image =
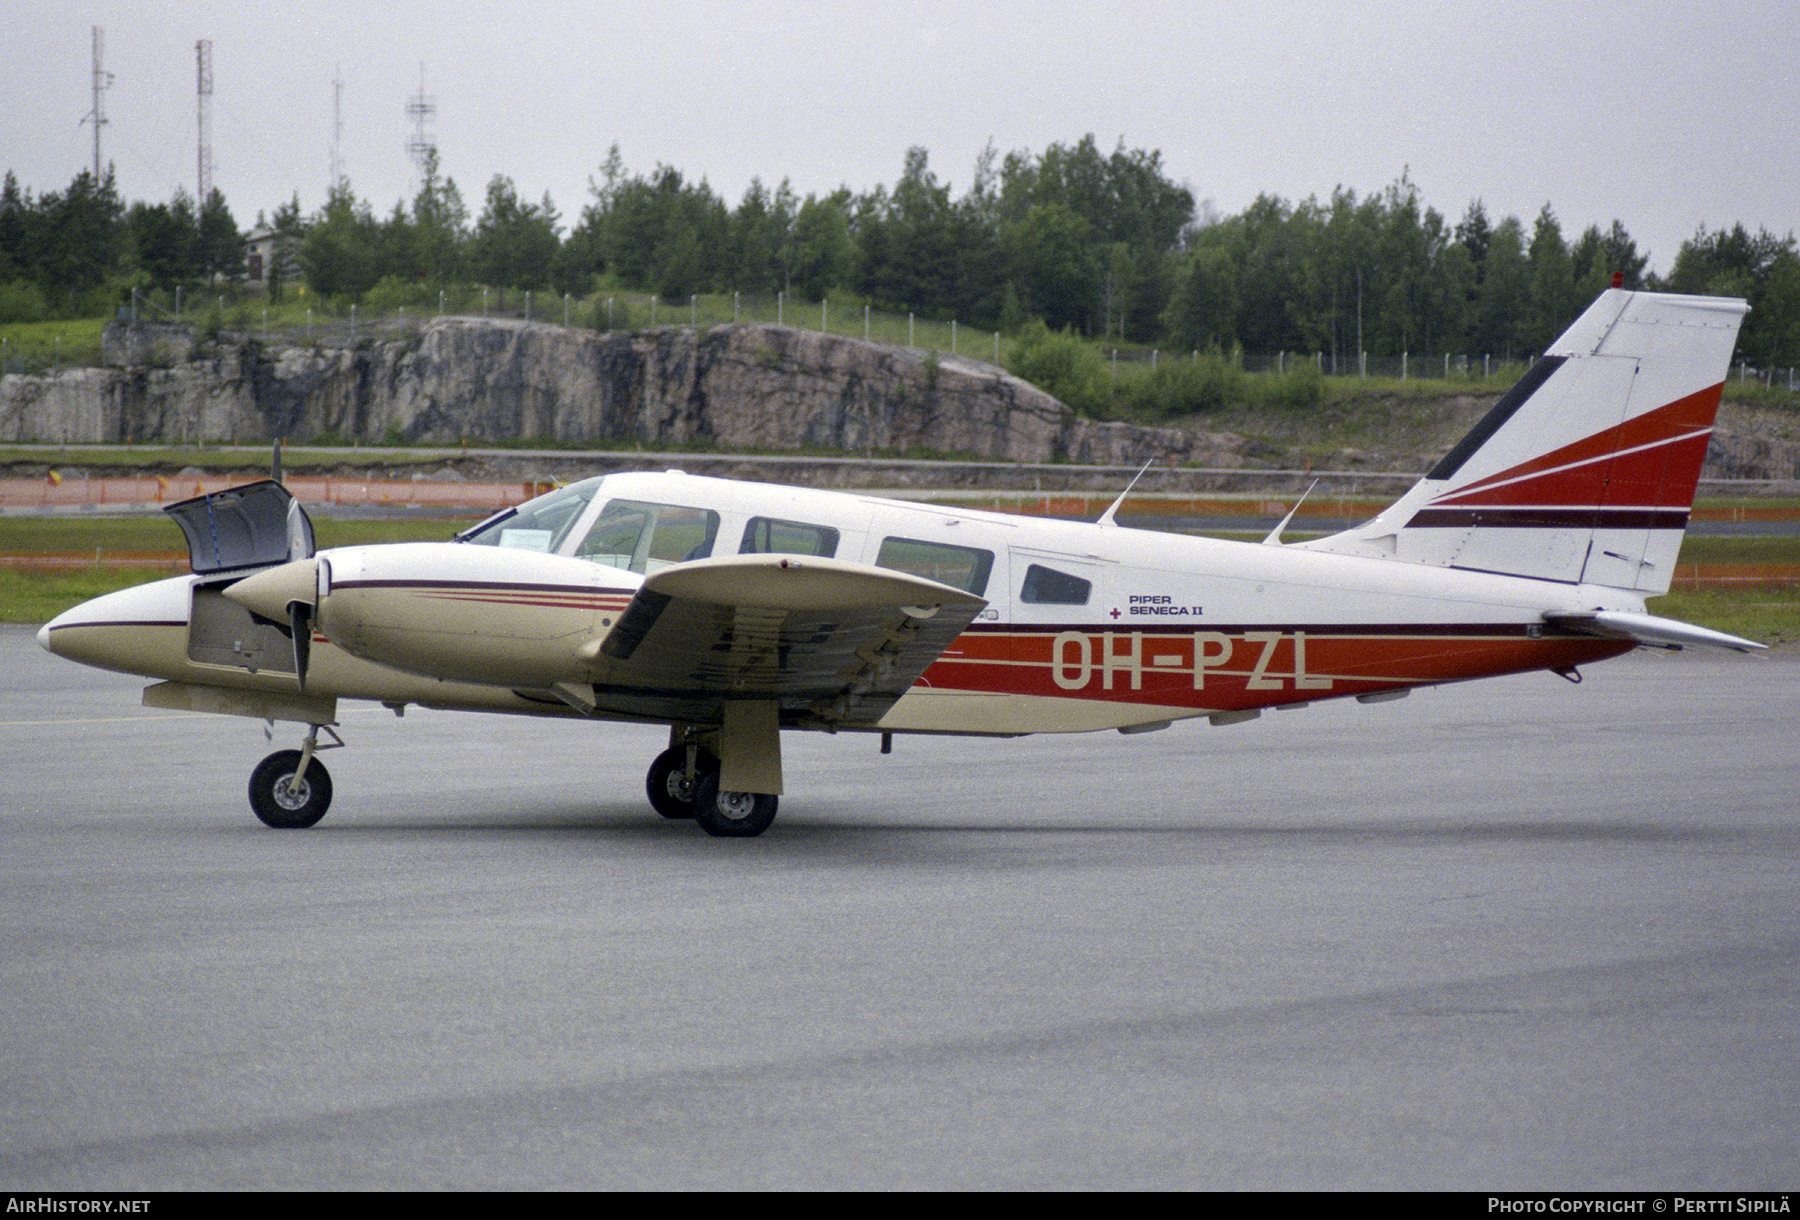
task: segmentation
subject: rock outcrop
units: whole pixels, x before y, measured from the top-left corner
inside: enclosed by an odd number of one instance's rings
[[[261,444],[272,440],[491,445],[530,444],[802,454],[971,458],[997,462],[1129,465],[1178,463],[1207,468],[1280,467],[1384,471],[1426,468],[1484,411],[1491,399],[1339,404],[1337,430],[1358,435],[1358,449],[1320,452],[1317,433],[1333,431],[1332,419],[1238,411],[1241,433],[1089,422],[1040,390],[990,364],[834,335],[754,323],[602,333],[522,321],[442,317],[410,332],[365,337],[353,347],[271,347],[247,337],[197,345],[187,328],[115,323],[103,346],[110,367],[0,377],[0,443]],[[1707,478],[1800,479],[1800,419],[1792,411],[1727,402],[1721,410],[1704,473]]]
[[[19,443],[161,443],[341,440],[487,444],[526,442],[971,457],[1012,462],[1138,463],[1154,459],[1217,466],[1241,465],[1242,442],[1232,435],[1088,422],[1033,386],[991,365],[840,336],[759,324],[600,333],[521,321],[442,318],[407,336],[366,339],[354,348],[267,348],[252,340],[211,344],[185,363],[158,361],[0,380],[0,441]],[[108,336],[108,352],[152,350],[149,337]],[[181,350],[174,337],[159,333],[153,341],[158,354]]]
[[[1800,416],[1789,410],[1728,402],[1722,404],[1708,451],[1704,474],[1708,478],[1800,481]]]

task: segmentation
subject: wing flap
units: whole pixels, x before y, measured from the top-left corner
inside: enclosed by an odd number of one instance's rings
[[[755,555],[702,560],[667,568],[649,577],[589,663],[597,707],[608,712],[704,722],[718,721],[728,699],[778,702],[784,719],[834,725],[878,720],[974,619],[987,602],[966,592],[901,572],[815,557]]]

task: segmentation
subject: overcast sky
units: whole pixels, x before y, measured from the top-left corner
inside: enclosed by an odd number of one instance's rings
[[[1478,197],[1491,215],[1531,221],[1548,201],[1571,241],[1586,225],[1621,219],[1660,272],[1699,225],[1764,227],[1783,237],[1800,226],[1800,25],[1791,0],[1461,3],[1286,0],[1086,3],[684,0],[674,5],[578,0],[264,0],[256,5],[195,0],[6,0],[5,68],[0,77],[0,160],[34,193],[61,189],[92,161],[92,26],[103,27],[107,90],[101,148],[127,200],[165,200],[196,185],[196,41],[211,39],[213,176],[242,228],[296,193],[309,213],[324,200],[333,151],[334,78],[342,78],[342,165],[356,193],[383,214],[416,189],[407,103],[423,82],[437,109],[429,129],[474,215],[494,174],[506,174],[531,201],[549,193],[567,225],[578,219],[591,178],[615,141],[633,173],[669,163],[737,205],[754,175],[805,194],[894,183],[909,145],[926,146],[933,171],[962,195],[983,146],[1034,151],[1092,133],[1101,145],[1161,150],[1166,174],[1227,215],[1267,192],[1294,202],[1345,187],[1366,195],[1407,174],[1453,224]]]

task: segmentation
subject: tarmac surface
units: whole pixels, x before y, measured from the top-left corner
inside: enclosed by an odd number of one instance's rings
[[[1231,727],[1001,741],[901,738],[886,759],[867,736],[790,736],[781,818],[760,840],[716,840],[648,811],[641,777],[664,735],[644,728],[346,708],[332,813],[309,832],[262,829],[243,796],[249,769],[296,730],[140,709],[137,680],[80,668],[38,650],[28,628],[0,628],[0,1189],[539,1188],[1359,1188],[1791,1190],[1800,1171],[1800,660],[1643,654],[1589,668],[1580,687],[1543,674],[1427,691],[1395,704],[1320,706]]]

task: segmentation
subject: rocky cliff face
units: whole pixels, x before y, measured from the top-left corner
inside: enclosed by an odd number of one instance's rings
[[[1174,462],[1212,468],[1313,465],[1321,420],[1246,416],[1242,431],[1262,437],[1255,447],[1237,433],[1088,422],[1031,385],[990,365],[822,333],[751,324],[605,334],[521,321],[443,318],[409,334],[364,340],[355,348],[272,348],[250,340],[195,346],[189,332],[115,324],[105,340],[111,367],[0,378],[0,443],[263,443],[275,439],[482,445],[527,442],[864,455],[955,456],[1006,462],[1124,465]],[[1800,480],[1800,422],[1791,411],[1726,403],[1721,411],[1704,474],[1710,478]],[[1340,412],[1359,415],[1360,447],[1323,460],[1336,469],[1421,469],[1443,452],[1487,406],[1472,400],[1404,410],[1406,429],[1370,432],[1376,408],[1345,403]]]
[[[406,337],[364,341],[355,349],[266,349],[256,342],[222,343],[183,363],[135,363],[0,380],[0,441],[78,443],[309,440],[327,436],[373,443],[394,440],[447,444],[533,441],[764,450],[961,455],[1001,461],[1128,463],[1159,459],[1223,466],[1240,465],[1242,444],[1235,436],[1086,422],[1043,392],[993,366],[838,336],[765,325],[737,325],[601,334],[538,323],[445,317]],[[109,336],[108,351],[130,354],[149,349],[142,339]],[[168,336],[158,336],[159,351],[176,350]]]
[[[1789,410],[1727,402],[1722,405],[1709,448],[1703,477],[1729,479],[1766,479],[1800,481],[1800,416]]]

